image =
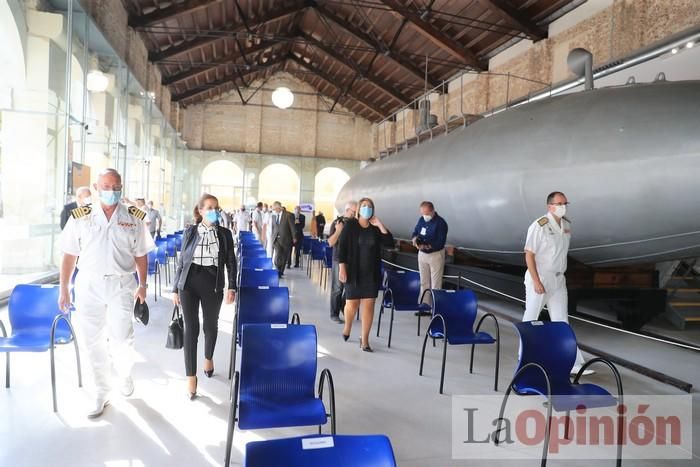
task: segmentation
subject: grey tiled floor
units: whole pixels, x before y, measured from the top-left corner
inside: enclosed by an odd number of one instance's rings
[[[222,464],[226,429],[228,384],[225,361],[229,350],[232,307],[225,307],[221,316],[219,340],[215,356],[216,373],[213,379],[204,378],[200,371],[200,397],[192,403],[186,398],[182,352],[165,349],[166,328],[172,308],[165,298],[151,305],[152,321],[146,328],[136,323],[138,360],[134,370],[136,390],[130,399],[116,398],[99,421],[90,422],[84,416],[84,395],[77,387],[71,348],[62,348],[57,352],[59,389],[59,415],[52,414],[51,405],[48,354],[19,354],[13,357],[13,384],[11,389],[0,388],[0,466],[104,466],[108,467],[171,466],[213,466]],[[341,326],[328,320],[327,293],[309,281],[301,270],[288,270],[284,281],[290,288],[293,311],[300,313],[303,322],[317,324],[319,340],[319,369],[330,368],[335,379],[339,433],[385,433],[391,438],[399,465],[412,467],[485,466],[537,466],[539,460],[453,460],[451,456],[451,394],[492,394],[493,349],[480,349],[476,359],[475,374],[469,376],[465,370],[467,354],[465,349],[449,349],[445,395],[438,395],[440,351],[428,347],[425,376],[417,376],[421,338],[416,337],[415,318],[404,313],[397,317],[391,350],[386,348],[386,331],[379,339],[372,337],[373,355],[359,350],[357,335],[360,326],[355,327],[350,342],[341,341]],[[235,433],[234,465],[240,465],[243,447],[247,441],[314,433],[313,427]],[[677,390],[622,369],[626,394],[682,394]],[[504,389],[516,363],[517,341],[511,326],[502,325],[502,359],[500,389]],[[698,466],[698,457],[684,461],[630,461],[624,465],[647,466]],[[586,461],[585,450],[577,461],[551,459],[550,465],[609,466],[613,461]],[[697,457],[700,413],[698,396],[694,393],[694,425]],[[613,380],[602,371],[590,380],[612,388]]]

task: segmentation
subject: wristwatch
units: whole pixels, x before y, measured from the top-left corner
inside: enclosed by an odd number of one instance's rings
[[[148,284],[139,284],[139,288],[147,289],[148,288]]]

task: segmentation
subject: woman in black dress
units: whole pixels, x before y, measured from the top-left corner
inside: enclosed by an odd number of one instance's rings
[[[375,303],[381,281],[381,247],[394,248],[392,235],[385,227],[378,217],[374,216],[374,202],[368,198],[362,198],[359,203],[358,218],[349,221],[345,224],[338,241],[339,265],[339,281],[345,284],[346,305],[344,311],[345,322],[343,334],[344,340],[348,340],[355,315],[360,307],[362,327],[360,344],[363,351],[372,352],[368,341],[370,330],[373,320]]]

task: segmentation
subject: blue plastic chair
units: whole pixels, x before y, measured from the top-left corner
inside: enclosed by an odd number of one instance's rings
[[[239,286],[244,287],[255,287],[260,286],[279,287],[279,275],[277,271],[273,269],[265,269],[243,268],[239,276],[240,283]]]
[[[3,324],[0,320],[0,331],[2,335],[0,339],[0,352],[6,353],[6,388],[10,388],[10,353],[17,352],[50,352],[50,364],[53,405],[53,411],[57,412],[57,402],[54,349],[57,344],[67,344],[72,341],[75,349],[78,378],[78,385],[82,388],[82,380],[79,351],[73,327],[70,321],[70,315],[62,313],[58,307],[59,285],[20,284],[14,287],[9,299],[8,312],[12,333],[9,337]]]
[[[389,438],[383,435],[338,435],[332,436],[315,435],[309,436],[262,441],[247,442],[244,463],[244,467],[270,467],[274,466],[297,467],[396,467],[396,463],[393,450]]]
[[[156,251],[156,255],[159,265],[159,269],[162,268],[165,272],[166,285],[170,283],[170,277],[168,265],[167,245],[167,241],[164,240],[160,241],[155,241],[157,249]]]
[[[328,276],[330,275],[333,265],[333,247],[325,244],[324,253],[324,259],[322,265],[322,286],[324,290],[327,288],[328,282]]]
[[[262,258],[258,258],[242,257],[240,263],[240,269],[246,268],[269,269],[273,269],[272,259],[266,257]]]
[[[317,263],[319,264],[319,271],[321,271],[323,262],[325,259],[325,249],[326,243],[317,239],[312,239],[311,252],[310,260],[308,263],[307,273],[310,278],[313,273],[313,265]]]
[[[475,328],[474,327],[478,309],[478,302],[476,294],[471,290],[440,290],[435,289],[428,291],[432,294],[433,316],[427,328],[422,348],[419,375],[423,375],[423,368],[426,344],[429,336],[433,339],[443,339],[443,349],[441,375],[439,394],[443,393],[447,345],[471,345],[469,373],[473,373],[474,349],[477,344],[496,344],[496,360],[494,382],[494,390],[498,391],[498,380],[500,361],[500,332],[497,319],[493,314],[487,313],[482,316]],[[493,319],[496,330],[496,339],[487,333],[479,331],[483,322],[487,318]]]
[[[150,251],[147,256],[148,262],[147,274],[154,277],[155,286],[154,289],[154,301],[158,302],[157,301],[157,297],[159,293],[162,297],[162,286],[160,264],[158,258],[158,249]]]
[[[302,240],[302,265],[304,262],[308,262],[309,256],[310,256],[312,247],[313,239],[310,235],[304,235],[303,239]]]
[[[247,257],[250,258],[266,258],[267,256],[267,252],[263,249],[246,249],[241,251],[241,258]]]
[[[377,325],[377,337],[379,337],[382,316],[385,308],[391,308],[390,321],[390,327],[388,341],[388,347],[391,347],[394,316],[395,311],[428,311],[431,309],[430,305],[423,303],[419,303],[420,283],[420,276],[417,272],[405,270],[394,270],[386,269],[386,287],[383,293]],[[418,323],[418,331],[419,333],[420,320],[419,318]]]
[[[242,325],[263,323],[274,324],[285,324],[289,322],[289,292],[287,287],[255,286],[257,287],[240,287],[238,291],[233,323],[233,328],[231,344],[231,356],[229,366],[229,379],[232,375],[237,355],[237,344],[241,344],[240,333]],[[292,323],[300,323],[299,314],[293,314]]]
[[[254,429],[317,425],[319,434],[330,416],[331,434],[336,435],[335,394],[331,373],[327,368],[321,372],[318,387],[318,397],[315,393],[315,386],[317,367],[317,337],[315,325],[245,324],[242,328],[242,343],[240,372],[236,371],[233,380],[233,389],[229,413],[225,460],[224,466],[229,466],[235,423],[243,430]],[[322,394],[327,383],[330,413],[327,413]]]
[[[582,406],[588,409],[602,407],[618,406],[618,427],[617,466],[621,466],[622,454],[622,412],[619,408],[624,405],[622,382],[619,372],[613,363],[603,358],[594,358],[585,363],[571,382],[570,372],[576,360],[577,346],[575,334],[569,324],[565,322],[528,321],[514,324],[520,336],[520,359],[514,375],[507,389],[502,402],[498,422],[495,433],[500,433],[501,423],[509,395],[512,391],[519,395],[541,395],[547,397],[547,427],[545,435],[541,465],[546,465],[550,434],[552,409],[559,411],[566,411],[568,420],[570,412]],[[594,384],[578,384],[579,378],[591,364],[602,362],[609,367],[615,377],[617,388],[617,398],[602,387]],[[568,438],[568,423],[565,432],[565,438]],[[498,444],[500,440],[496,436],[493,443]]]

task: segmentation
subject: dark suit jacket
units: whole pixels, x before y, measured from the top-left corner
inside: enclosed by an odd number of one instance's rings
[[[305,227],[305,215],[301,214],[299,214],[299,222],[297,225],[296,220],[296,219],[292,213],[292,218],[294,223],[296,235],[297,238],[303,238],[303,231]]]
[[[275,223],[273,215],[273,221],[271,235],[273,240],[273,244],[278,243],[285,247],[291,247],[293,240],[298,240],[294,222],[294,215],[288,212],[284,211],[281,214],[281,218],[279,224]]]
[[[221,226],[217,226],[217,231],[219,242],[219,253],[217,274],[214,286],[214,291],[218,292],[223,290],[226,278],[228,290],[237,290],[237,263],[235,254],[232,234],[230,230]],[[193,259],[198,241],[199,241],[198,224],[195,224],[188,227],[184,232],[182,240],[181,254],[178,258],[172,291],[177,292],[185,287],[186,281]]]
[[[77,208],[78,206],[77,202],[74,201],[65,205],[62,210],[60,216],[60,225],[62,230],[63,230],[71,215],[72,210]]]

